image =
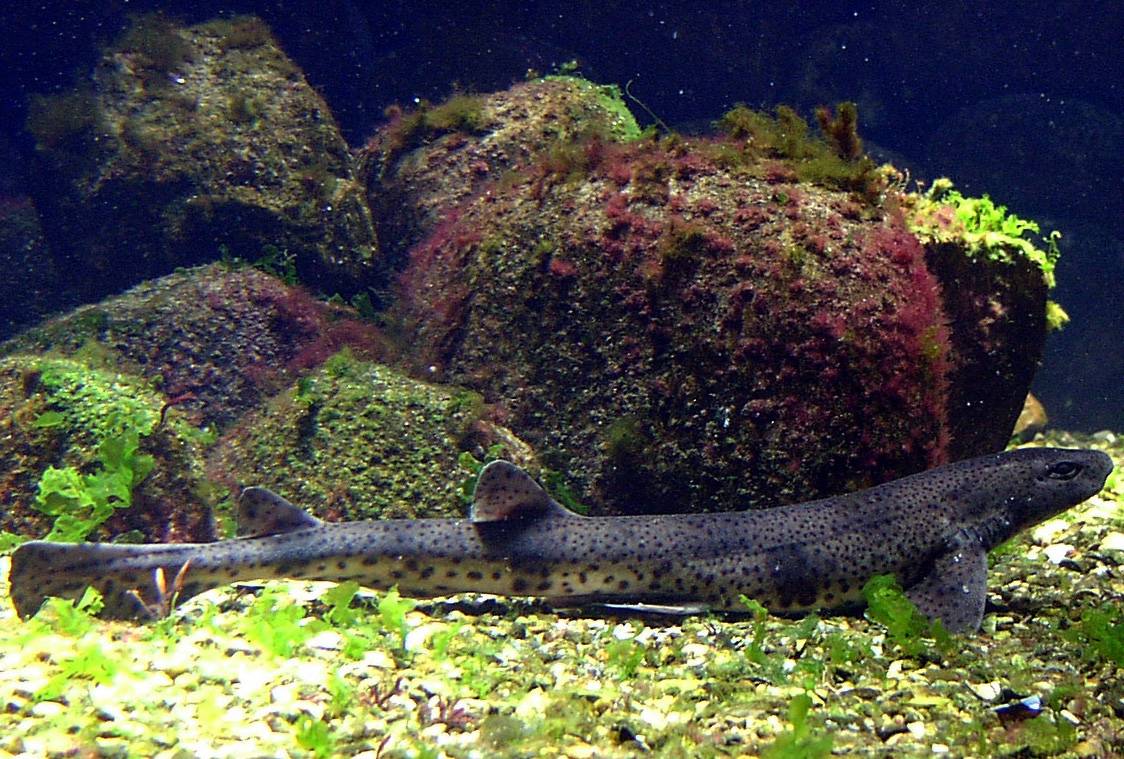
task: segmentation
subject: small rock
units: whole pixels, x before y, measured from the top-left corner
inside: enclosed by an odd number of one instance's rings
[[[1045,545],[1050,543],[1054,537],[1066,529],[1068,525],[1064,520],[1058,519],[1053,519],[1043,523],[1034,529],[1031,533],[1033,540],[1040,545]]]
[[[63,705],[54,701],[42,701],[31,707],[31,714],[36,717],[47,719],[56,717],[63,713],[67,708]]]
[[[998,682],[986,682],[977,684],[969,683],[968,686],[982,701],[995,701],[1003,690]]]
[[[1100,549],[1107,551],[1124,551],[1124,533],[1114,531],[1107,534],[1101,542]]]
[[[1059,565],[1075,550],[1072,545],[1061,543],[1056,543],[1043,548],[1043,552],[1052,564]]]

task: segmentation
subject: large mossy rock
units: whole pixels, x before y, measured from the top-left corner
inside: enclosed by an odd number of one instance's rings
[[[257,270],[216,264],[182,271],[145,282],[120,295],[70,311],[26,331],[0,345],[0,354],[37,353],[96,355],[99,360],[145,380],[162,392],[177,411],[200,426],[224,427],[345,346],[364,357],[380,356],[384,340],[372,325],[358,320],[353,310],[316,301],[304,290]]]
[[[105,540],[136,529],[147,542],[210,541],[222,533],[211,512],[246,485],[266,485],[329,519],[463,515],[463,487],[473,474],[459,459],[465,451],[479,459],[500,454],[528,466],[536,463],[528,446],[486,417],[488,410],[477,393],[411,380],[395,370],[362,359],[378,355],[386,341],[372,325],[357,320],[349,308],[317,302],[304,291],[254,269],[209,265],[147,281],[121,295],[75,309],[0,344],[0,488],[5,493],[0,528],[31,538],[45,535],[54,520],[35,508],[40,480],[48,467],[72,467],[82,474],[97,473],[100,443],[129,431],[139,436],[141,454],[154,456],[154,467],[135,489],[132,507],[118,511],[90,537]]]
[[[144,16],[104,51],[89,84],[63,94],[33,99],[27,126],[37,142],[34,193],[55,258],[70,282],[80,283],[82,300],[93,301],[150,277],[170,273],[175,267],[217,260],[222,252],[253,261],[267,252],[290,257],[305,282],[329,291],[349,291],[375,255],[375,236],[362,189],[351,174],[349,150],[326,105],[260,20],[248,16],[182,28],[160,16]]]
[[[98,449],[105,441],[129,433],[139,436],[139,454],[153,457],[153,467],[134,489],[131,507],[119,509],[92,533],[91,539],[107,540],[134,530],[146,542],[206,541],[216,538],[207,488],[203,480],[202,453],[205,435],[181,418],[166,418],[165,398],[137,377],[86,361],[52,356],[18,354],[0,357],[0,489],[4,494],[0,518],[0,529],[27,537],[43,537],[55,521],[36,507],[40,479],[49,467],[68,468],[85,475],[100,472]],[[92,512],[83,507],[72,515],[84,519]]]
[[[465,485],[474,475],[459,462],[465,450],[480,459],[491,453],[528,465],[535,463],[529,448],[506,430],[483,418],[484,406],[479,395],[466,390],[420,382],[387,367],[356,359],[344,351],[235,425],[208,454],[208,473],[213,479],[234,489],[250,485],[266,486],[321,517],[334,521],[379,518],[460,517],[466,512]]]
[[[997,275],[968,276],[963,267],[929,265],[932,254],[910,230],[892,174],[882,174],[852,155],[846,161],[796,143],[783,154],[754,145],[759,122],[751,120],[746,133],[733,140],[668,140],[618,145],[595,139],[543,157],[537,166],[475,198],[411,252],[395,313],[414,340],[419,369],[477,390],[508,411],[512,428],[535,446],[548,466],[569,473],[582,496],[601,512],[712,510],[767,506],[855,489],[998,446],[1010,431],[1043,339],[1043,321],[990,332],[990,346],[982,352],[971,343],[979,333],[979,308],[954,305],[962,300],[989,304]],[[1045,287],[1020,291],[1017,277],[998,300],[1013,305],[1012,318],[1044,311]],[[777,143],[792,141],[788,111],[767,129]],[[983,412],[949,408],[969,398],[988,404],[1003,399]],[[993,356],[1028,355],[1018,372]],[[969,388],[982,374],[999,371],[1001,382]]]

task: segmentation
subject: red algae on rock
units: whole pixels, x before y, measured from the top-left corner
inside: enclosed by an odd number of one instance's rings
[[[597,135],[607,140],[627,141],[639,137],[640,130],[614,85],[600,85],[572,76],[554,76],[522,83],[503,91],[479,95],[458,94],[438,105],[425,104],[411,111],[391,109],[389,119],[356,154],[359,179],[367,183],[369,204],[378,221],[383,258],[381,264],[391,271],[400,269],[410,247],[427,237],[462,202],[500,180],[505,173],[572,146],[579,137]]]
[[[373,326],[359,320],[351,309],[318,302],[304,290],[255,269],[213,265],[180,272],[144,283],[123,294],[75,310],[37,326],[0,345],[0,354],[50,352],[57,354],[98,353],[121,370],[147,379],[196,424],[223,427],[346,346],[359,356],[371,358],[385,356],[385,340]]]
[[[851,489],[937,464],[947,458],[950,344],[937,281],[925,265],[925,251],[886,204],[856,203],[848,193],[782,178],[770,159],[729,161],[729,142],[673,139],[656,142],[586,145],[581,172],[565,171],[548,161],[467,204],[412,252],[396,312],[416,341],[419,366],[483,393],[507,408],[514,431],[535,444],[547,465],[569,473],[598,512],[716,510],[767,505]]]

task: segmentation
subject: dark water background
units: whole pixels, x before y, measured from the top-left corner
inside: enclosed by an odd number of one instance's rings
[[[272,26],[285,48],[329,102],[349,142],[359,144],[374,130],[388,104],[443,99],[454,87],[483,92],[505,88],[532,70],[546,74],[569,61],[577,61],[580,73],[596,81],[624,85],[664,122],[686,130],[700,130],[737,101],[768,108],[783,101],[808,114],[816,105],[852,99],[859,104],[860,130],[873,154],[926,179],[947,174],[966,194],[989,194],[1018,213],[1064,233],[1055,298],[1070,312],[1072,325],[1049,339],[1045,361],[1034,386],[1056,425],[1076,430],[1124,429],[1124,55],[1124,9],[1119,2],[764,3],[758,2],[615,3],[611,2],[434,2],[319,0],[303,2],[63,2],[5,3],[0,14],[0,195],[22,194],[24,162],[34,143],[22,130],[29,95],[66,90],[91,69],[100,47],[126,27],[128,15],[161,9],[188,24],[229,13],[257,13]],[[641,124],[652,118],[629,101]]]

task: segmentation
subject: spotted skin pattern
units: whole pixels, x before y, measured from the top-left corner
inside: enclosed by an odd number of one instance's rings
[[[322,523],[265,489],[249,488],[240,502],[240,517],[257,535],[207,544],[138,545],[25,543],[12,555],[11,596],[21,618],[33,614],[47,596],[78,597],[88,584],[99,588],[105,599],[104,616],[130,618],[149,616],[161,601],[154,576],[174,577],[190,561],[176,589],[181,600],[230,582],[276,578],[347,580],[378,589],[397,585],[403,595],[425,597],[467,592],[543,597],[560,606],[613,603],[692,604],[719,610],[742,610],[739,595],[753,597],[775,613],[795,613],[860,605],[862,586],[875,574],[894,574],[921,610],[957,632],[979,628],[986,594],[986,551],[1018,532],[1097,494],[1113,465],[1103,452],[1040,448],[1001,453],[959,462],[858,492],[807,503],[746,512],[590,518],[576,515],[550,499],[526,473],[508,462],[493,462],[482,472],[470,518]]]

